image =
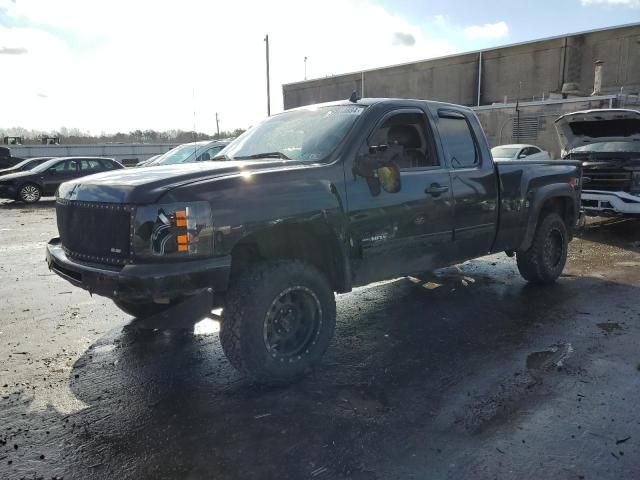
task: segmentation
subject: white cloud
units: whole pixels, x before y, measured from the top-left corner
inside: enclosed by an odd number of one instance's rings
[[[27,49],[28,54],[3,56],[3,67],[16,74],[3,77],[3,90],[13,94],[3,98],[1,125],[48,129],[66,126],[95,131],[106,130],[192,128],[195,108],[196,129],[214,132],[216,111],[220,116],[222,130],[254,124],[266,114],[264,34],[270,35],[272,113],[282,109],[282,84],[304,79],[304,57],[308,56],[307,75],[312,78],[454,53],[454,49],[447,41],[427,38],[419,26],[365,0],[328,0],[311,4],[294,0],[276,0],[269,2],[201,2],[194,0],[174,2],[115,0],[100,3],[75,0],[15,2],[0,0],[0,10],[10,21],[0,25],[0,47]],[[398,32],[412,41],[398,42]],[[37,92],[47,92],[45,99]],[[13,25],[33,25],[9,28]]]
[[[640,0],[581,0],[582,6],[599,5],[622,6],[634,8],[640,8]]]
[[[471,39],[494,39],[506,37],[509,32],[508,25],[503,21],[500,22],[489,24],[469,26],[464,28],[464,34]]]

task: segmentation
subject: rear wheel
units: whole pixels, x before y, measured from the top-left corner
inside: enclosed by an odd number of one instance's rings
[[[41,190],[39,186],[31,183],[28,183],[20,187],[18,194],[19,199],[26,203],[34,203],[40,200],[41,196]]]
[[[328,280],[313,266],[296,260],[277,260],[256,264],[243,271],[232,283],[227,293],[220,333],[222,347],[227,357],[234,367],[258,382],[274,384],[288,383],[301,377],[320,361],[334,334],[336,311],[334,295]]]
[[[568,247],[568,235],[567,228],[561,216],[553,211],[545,214],[539,221],[531,247],[526,251],[517,251],[517,263],[520,274],[529,282],[535,284],[549,284],[555,282],[562,272],[566,263]]]

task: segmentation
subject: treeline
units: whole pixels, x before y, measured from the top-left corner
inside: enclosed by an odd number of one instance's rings
[[[28,129],[19,127],[0,129],[0,139],[6,137],[22,137],[22,144],[41,144],[43,137],[58,137],[63,144],[125,143],[185,143],[194,141],[219,139],[237,137],[246,130],[240,128],[230,131],[222,131],[218,134],[211,135],[201,132],[177,130],[158,131],[152,130],[136,130],[126,133],[120,132],[112,134],[103,133],[99,135],[95,135],[76,128],[69,128],[63,127],[56,131],[48,131]]]

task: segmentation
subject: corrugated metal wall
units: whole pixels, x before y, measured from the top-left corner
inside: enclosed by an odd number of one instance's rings
[[[83,144],[67,145],[63,144],[59,145],[13,145],[9,146],[14,157],[23,158],[41,157],[86,156],[96,156],[112,158],[121,162],[133,164],[147,159],[155,155],[164,153],[179,144],[164,144]]]

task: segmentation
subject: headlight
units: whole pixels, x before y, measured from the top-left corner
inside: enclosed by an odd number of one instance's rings
[[[188,203],[162,204],[138,207],[136,211],[133,228],[133,240],[134,254],[136,258],[152,258],[156,257],[171,258],[196,257],[209,256],[213,251],[213,225],[210,206],[208,202],[194,202]]]
[[[639,193],[640,195],[640,171],[635,171],[633,172],[632,173],[632,181],[631,186],[630,193],[638,195]]]

